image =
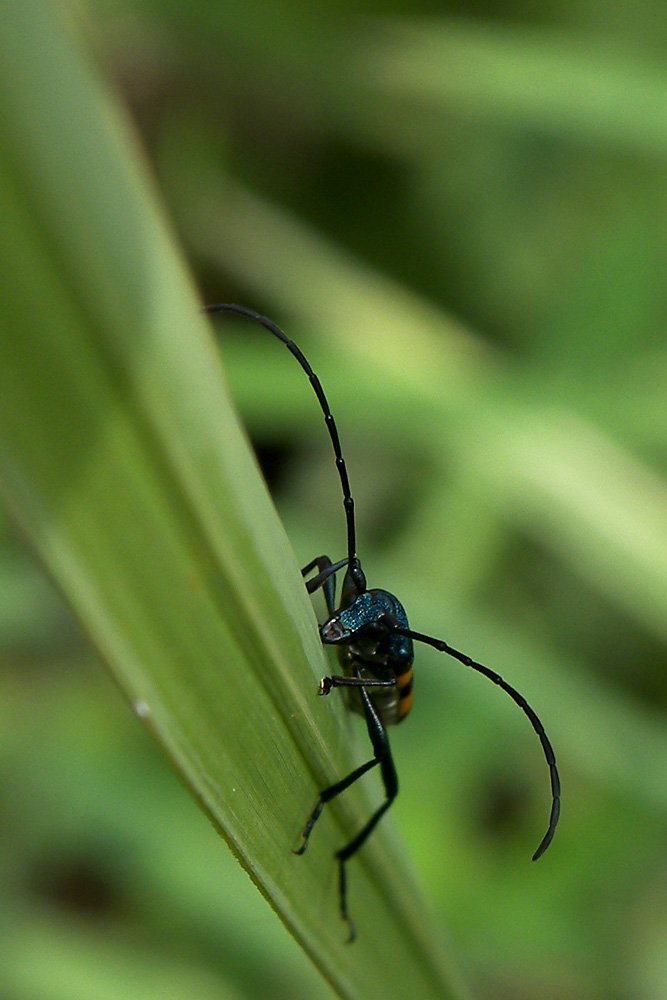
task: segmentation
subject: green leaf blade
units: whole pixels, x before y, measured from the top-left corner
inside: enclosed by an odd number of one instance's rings
[[[413,997],[451,995],[447,965],[405,867],[385,830],[353,864],[351,897],[360,938],[355,948],[343,948],[345,933],[337,913],[334,852],[368,816],[369,805],[357,791],[325,811],[306,857],[290,853],[318,790],[354,766],[338,700],[316,698],[316,679],[326,668],[314,616],[291,551],[233,411],[211,337],[115,111],[55,17],[30,2],[0,14],[0,31],[11,57],[0,72],[1,106],[7,113],[0,128],[0,213],[13,250],[0,278],[4,308],[0,326],[0,482],[5,501],[131,701],[137,715],[153,732],[259,888],[341,996],[387,996],[402,983]]]

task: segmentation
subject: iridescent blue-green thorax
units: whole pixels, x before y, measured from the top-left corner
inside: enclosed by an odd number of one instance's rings
[[[408,628],[407,616],[401,603],[388,591],[372,589],[356,596],[321,627],[321,637],[325,643],[338,645],[338,659],[346,676],[359,676],[366,679],[395,680],[395,685],[387,688],[367,688],[368,693],[384,724],[389,725],[401,721],[409,712],[412,701],[412,664],[414,659],[412,640],[397,632],[396,628]],[[352,709],[363,714],[358,692],[348,689],[349,703]]]

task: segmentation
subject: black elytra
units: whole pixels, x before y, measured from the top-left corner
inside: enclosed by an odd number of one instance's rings
[[[374,754],[371,759],[322,791],[303,828],[301,845],[295,853],[304,854],[314,826],[324,806],[373,768],[379,766],[386,798],[354,838],[337,852],[340,914],[348,929],[348,942],[355,940],[356,932],[348,911],[346,863],[364,844],[398,793],[398,780],[385,727],[402,721],[411,709],[413,681],[413,640],[432,646],[485,676],[508,694],[528,718],[540,741],[549,768],[552,801],[548,828],[532,858],[537,861],[552,841],[560,813],[560,781],[553,749],[541,721],[523,696],[497,673],[441,640],[410,629],[404,609],[396,597],[384,590],[369,589],[356,550],[354,504],[336,425],[319,379],[296,344],[271,320],[246,307],[234,304],[215,304],[204,307],[208,313],[227,312],[244,316],[262,325],[285,345],[307,375],[318,399],[332,444],[342,489],[347,529],[347,556],[334,564],[326,555],[315,558],[302,571],[310,595],[322,587],[329,616],[320,629],[321,642],[336,646],[343,675],[322,678],[319,693],[326,696],[334,688],[345,688],[349,696],[349,707],[364,717]],[[339,608],[335,601],[335,574],[344,568],[345,572]]]

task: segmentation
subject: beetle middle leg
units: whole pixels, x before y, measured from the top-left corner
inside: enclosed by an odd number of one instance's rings
[[[301,855],[305,852],[312,829],[326,803],[336,797],[374,767],[380,765],[385,794],[385,800],[375,811],[367,822],[351,841],[334,854],[339,864],[339,907],[342,918],[348,926],[349,934],[348,942],[353,941],[356,935],[354,926],[349,916],[347,904],[347,884],[345,864],[361,848],[393,801],[398,793],[398,780],[385,728],[366,689],[373,686],[387,687],[396,681],[366,680],[358,675],[352,678],[338,677],[325,679],[333,682],[331,686],[353,686],[358,688],[368,732],[374,752],[373,758],[355,769],[344,778],[330,786],[322,792],[302,831],[303,844],[294,852]]]

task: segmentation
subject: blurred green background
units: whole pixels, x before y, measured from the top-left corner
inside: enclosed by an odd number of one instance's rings
[[[104,75],[122,92],[205,300],[236,300],[266,312],[294,336],[323,380],[339,425],[358,509],[360,550],[369,582],[395,591],[406,605],[413,628],[444,638],[502,673],[536,707],[555,746],[563,779],[563,816],[554,843],[539,864],[530,863],[548,816],[548,777],[538,744],[526,720],[501,692],[431,649],[418,649],[414,711],[392,740],[403,788],[391,815],[427,897],[440,916],[476,997],[658,999],[667,995],[667,740],[665,729],[667,643],[667,14],[658,2],[625,5],[579,0],[541,4],[327,3],[191,0],[91,0],[71,8]],[[315,997],[331,995],[138,726],[42,574],[5,523],[0,554],[0,988],[4,997]],[[316,401],[298,368],[260,329],[220,324],[221,346],[234,392],[301,564],[321,553],[344,555],[344,526],[337,478]]]

